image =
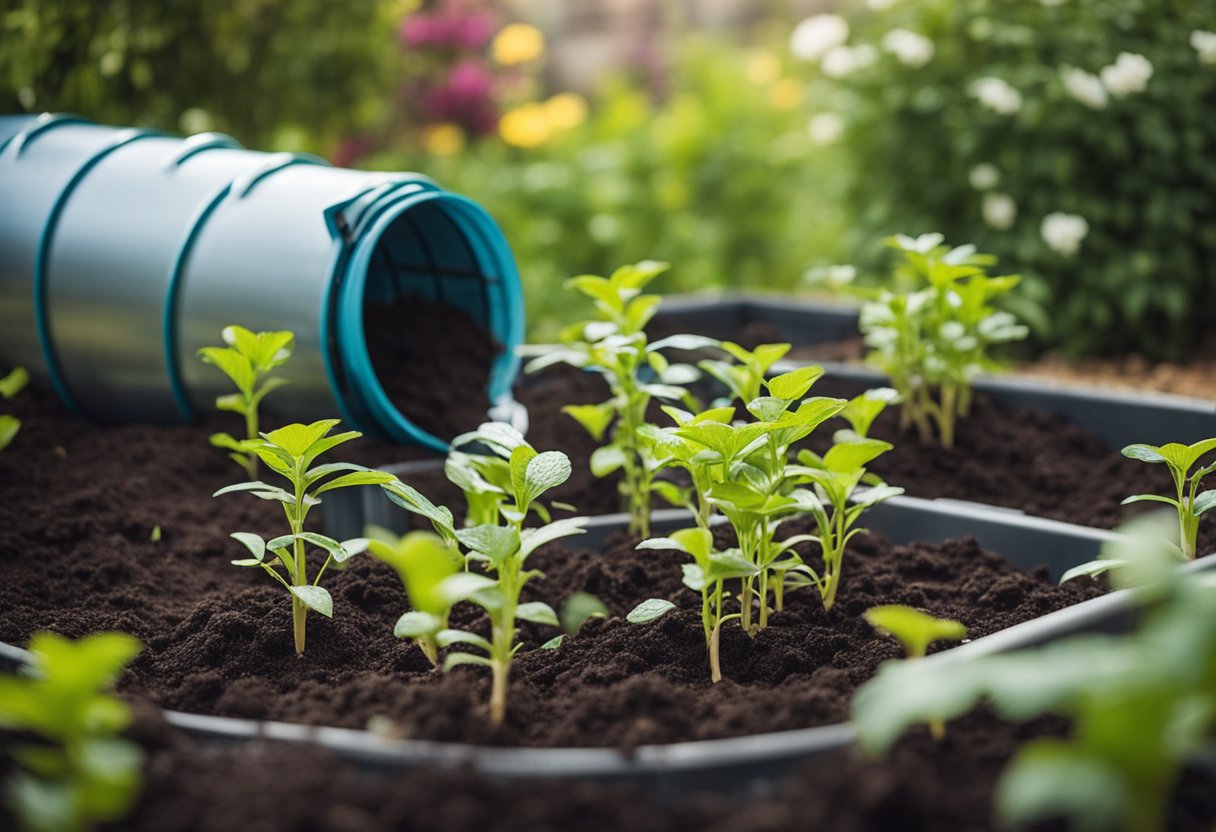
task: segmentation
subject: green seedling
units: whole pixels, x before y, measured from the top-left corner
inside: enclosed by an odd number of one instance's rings
[[[254,533],[240,532],[230,535],[247,548],[252,557],[231,561],[236,566],[263,569],[288,590],[292,597],[294,643],[298,655],[305,650],[307,613],[310,609],[332,619],[333,598],[319,583],[331,563],[341,564],[367,548],[367,540],[362,538],[343,542],[306,530],[305,525],[310,509],[319,504],[321,495],[339,488],[366,485],[384,485],[390,497],[411,491],[390,474],[350,463],[313,464],[321,455],[362,434],[352,431],[329,435],[340,420],[322,420],[308,425],[291,424],[248,442],[246,447],[272,471],[287,480],[290,488],[286,489],[260,481],[251,481],[228,486],[215,492],[214,496],[237,492],[248,492],[261,499],[279,502],[284,509],[290,533],[267,541]],[[324,564],[310,580],[307,557],[308,544],[326,552]]]
[[[598,442],[608,441],[594,452],[589,463],[594,476],[603,477],[622,471],[621,495],[631,518],[630,532],[646,538],[649,534],[652,486],[659,466],[641,433],[652,398],[694,405],[689,392],[681,386],[696,380],[700,375],[696,368],[686,364],[671,364],[660,351],[667,348],[694,349],[717,345],[717,340],[682,334],[650,343],[643,329],[659,308],[660,296],[641,293],[647,284],[670,267],[665,262],[645,261],[617,269],[609,278],[585,274],[566,281],[566,286],[592,299],[599,316],[594,320],[578,323],[562,332],[562,346],[539,348],[541,354],[525,367],[528,373],[561,363],[601,373],[611,392],[611,398],[599,404],[572,405],[562,408]]]
[[[245,439],[239,440],[227,433],[216,433],[209,438],[212,445],[229,451],[231,458],[244,468],[251,481],[258,477],[258,456],[254,448],[260,434],[259,405],[269,392],[288,383],[284,379],[266,375],[289,360],[294,347],[294,335],[286,330],[254,333],[240,326],[231,325],[223,329],[221,335],[228,347],[204,347],[197,352],[201,360],[216,367],[234,383],[238,392],[217,397],[216,404],[218,409],[239,414],[245,417]]]
[[[774,364],[785,356],[793,346],[789,343],[763,344],[751,351],[734,342],[725,341],[720,343],[719,347],[738,362],[733,363],[719,359],[706,359],[699,362],[697,366],[726,386],[729,395],[723,404],[730,404],[732,400],[747,403],[761,396],[765,378]]]
[[[29,378],[28,372],[23,368],[18,367],[0,379],[0,396],[7,400],[12,398],[28,384]],[[9,414],[0,414],[0,451],[12,443],[21,426],[20,419]]]
[[[35,660],[29,674],[23,677],[0,677],[0,729],[15,734],[7,738],[2,755],[12,761],[13,771],[4,786],[7,804],[25,832],[84,832],[102,823],[118,821],[127,815],[140,791],[143,757],[138,745],[119,737],[133,719],[127,705],[108,691],[120,674],[142,647],[136,639],[123,633],[99,633],[71,641],[53,633],[36,633],[29,644]]]
[[[1017,276],[990,277],[985,269],[995,263],[993,256],[976,253],[974,246],[946,247],[941,234],[926,234],[916,239],[897,234],[884,242],[903,256],[895,271],[897,290],[851,290],[867,299],[860,313],[860,327],[869,348],[867,361],[888,375],[902,398],[901,419],[905,428],[914,425],[923,441],[931,441],[935,427],[942,446],[953,447],[957,421],[969,414],[972,401],[972,382],[977,374],[1002,366],[987,354],[993,345],[1024,339],[1029,331],[1010,314],[996,309],[992,301],[1010,292],[1020,282]]]
[[[901,643],[908,659],[921,658],[925,656],[930,645],[938,641],[958,641],[966,638],[967,628],[959,622],[947,619],[940,619],[905,605],[884,605],[871,608],[864,613],[865,619],[877,630],[893,637]],[[938,720],[931,720],[929,724],[932,735],[939,740],[944,736],[944,723]]]
[[[477,430],[458,436],[451,441],[452,449],[445,461],[445,473],[448,479],[465,493],[467,508],[465,526],[498,525],[509,522],[515,509],[513,505],[513,487],[510,458],[515,448],[528,444],[521,433],[511,425],[499,422],[483,423]],[[562,503],[553,503],[548,506],[537,499],[528,509],[545,522],[551,521],[551,508],[572,508]],[[485,449],[483,454],[476,449]]]
[[[520,593],[529,582],[544,576],[540,571],[524,569],[528,557],[541,545],[568,536],[583,533],[584,517],[558,520],[536,528],[523,528],[523,520],[537,508],[541,495],[567,481],[572,470],[568,456],[560,452],[539,453],[516,433],[501,430],[502,425],[492,424],[479,429],[479,441],[511,445],[508,458],[511,501],[500,507],[495,522],[455,529],[450,511],[418,503],[419,497],[404,496],[399,483],[385,489],[390,498],[407,509],[427,517],[443,536],[451,536],[465,550],[465,570],[443,577],[429,590],[435,599],[435,609],[466,601],[482,608],[489,616],[491,627],[490,638],[468,631],[441,628],[433,637],[439,649],[459,644],[483,650],[485,656],[467,652],[449,652],[443,660],[444,671],[464,664],[490,667],[492,680],[489,710],[491,721],[498,726],[505,720],[511,661],[522,645],[516,640],[518,620],[559,626],[557,614],[543,602],[520,603]],[[401,572],[411,598],[424,590],[409,569]]]
[[[368,551],[376,558],[392,567],[399,575],[406,589],[412,609],[400,616],[394,627],[394,636],[415,642],[435,667],[439,664],[438,634],[447,628],[452,603],[440,588],[445,580],[463,571],[465,564],[460,551],[439,535],[426,531],[410,532],[398,538],[385,530],[374,528],[369,529]]]
[[[592,618],[606,618],[609,614],[609,610],[599,598],[589,593],[576,591],[564,600],[558,617],[563,633],[541,645],[541,649],[554,649],[561,646],[566,636],[577,634],[585,622]]]
[[[1154,832],[1167,828],[1169,800],[1185,765],[1204,749],[1216,727],[1216,581],[1204,576],[1180,574],[1158,526],[1114,542],[1112,556],[1129,566],[1112,573],[1117,585],[1131,588],[1142,608],[1140,629],[1126,636],[1085,635],[1018,652],[956,659],[951,653],[911,662],[888,662],[853,700],[853,721],[864,749],[883,753],[910,724],[957,718],[983,700],[1004,719],[1021,722],[1046,713],[1069,718],[1071,737],[1035,739],[1021,748],[1001,778],[995,800],[998,819],[1005,826],[1019,826],[1062,816],[1076,829]]]
[[[850,424],[851,430],[842,430],[835,433],[833,446],[823,457],[804,449],[797,454],[799,465],[787,469],[787,475],[796,481],[813,483],[813,491],[802,490],[797,495],[803,508],[811,513],[816,522],[823,561],[822,574],[803,563],[787,571],[784,584],[801,585],[812,584],[820,591],[825,611],[834,606],[842,574],[845,549],[852,538],[866,531],[855,526],[866,509],[903,493],[905,489],[888,485],[866,469],[867,464],[893,448],[890,443],[867,436],[870,426],[885,407],[897,398],[896,392],[888,387],[867,391],[849,402],[838,414]],[[864,484],[868,486],[863,492],[858,489]]]

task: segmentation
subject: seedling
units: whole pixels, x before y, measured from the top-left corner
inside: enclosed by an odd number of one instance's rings
[[[716,359],[707,359],[697,362],[700,368],[726,386],[729,395],[723,404],[730,404],[732,400],[746,403],[761,396],[764,381],[771,367],[789,352],[792,347],[789,343],[761,344],[754,350],[749,350],[734,342],[725,341],[720,343],[720,348],[735,359],[737,363]]]
[[[955,719],[985,700],[1002,718],[1021,722],[1048,712],[1069,718],[1071,737],[1036,739],[1022,747],[1001,779],[996,796],[997,815],[1002,825],[1019,826],[1063,815],[1073,828],[1149,832],[1166,828],[1168,802],[1185,764],[1202,750],[1216,728],[1216,582],[1179,574],[1158,529],[1113,543],[1128,568],[1114,573],[1117,582],[1129,579],[1143,606],[1140,629],[1128,636],[1084,635],[1031,650],[954,660],[950,653],[919,661],[886,663],[853,700],[853,721],[863,748],[880,753],[891,746],[907,726],[918,722]]]
[[[959,641],[966,637],[967,628],[959,622],[947,619],[939,619],[908,606],[900,605],[883,605],[868,609],[864,615],[868,623],[880,632],[892,636],[902,644],[905,650],[906,658],[913,659],[924,657],[929,646],[939,640]],[[931,720],[929,724],[933,737],[940,740],[944,735],[944,723],[938,720]]]
[[[440,588],[444,580],[462,571],[465,565],[463,555],[440,536],[428,531],[414,531],[397,538],[384,529],[369,529],[368,550],[373,556],[392,567],[399,575],[407,591],[412,609],[400,616],[394,627],[394,636],[410,640],[417,644],[434,666],[438,666],[438,634],[447,628],[452,603]]]
[[[1175,486],[1176,497],[1172,498],[1153,494],[1134,495],[1125,499],[1123,505],[1144,501],[1160,502],[1173,506],[1178,513],[1179,535],[1182,557],[1187,560],[1195,559],[1197,549],[1196,543],[1199,517],[1216,507],[1216,490],[1197,492],[1202,480],[1216,468],[1216,462],[1193,470],[1201,458],[1216,448],[1216,437],[1188,445],[1169,443],[1159,447],[1143,444],[1133,444],[1122,449],[1123,456],[1151,463],[1164,463],[1169,471]]]
[[[428,517],[443,534],[451,534],[465,551],[466,569],[430,583],[438,570],[427,570],[423,582],[408,568],[401,573],[411,596],[431,594],[430,614],[466,600],[484,609],[491,621],[490,637],[455,629],[441,629],[433,635],[439,649],[462,643],[486,653],[450,652],[443,660],[444,671],[464,664],[490,667],[492,680],[489,708],[491,721],[498,726],[505,719],[511,660],[522,645],[516,641],[518,619],[558,627],[557,614],[544,602],[519,603],[520,593],[529,582],[544,576],[540,571],[524,569],[527,558],[541,545],[564,537],[583,533],[583,516],[551,522],[537,528],[523,528],[523,522],[543,494],[567,481],[572,470],[568,456],[560,452],[539,453],[516,432],[502,429],[507,426],[492,422],[475,433],[477,440],[509,450],[510,504],[500,506],[496,521],[454,530],[450,511],[428,507],[402,496],[398,483],[386,489],[391,499],[407,509]],[[438,541],[430,541],[431,559],[438,560]],[[456,484],[473,482],[465,478]]]
[[[131,808],[140,789],[143,758],[139,746],[118,736],[132,722],[129,706],[108,692],[125,666],[142,649],[137,639],[122,633],[99,633],[71,641],[50,632],[35,633],[29,645],[35,659],[30,675],[23,677],[0,676],[0,729],[15,733],[6,738],[3,755],[11,760],[15,769],[5,784],[5,799],[25,832],[84,832],[101,823],[122,820]]]
[[[823,561],[822,574],[802,563],[786,572],[784,584],[812,584],[820,591],[825,611],[833,608],[842,575],[845,550],[850,540],[866,530],[854,527],[866,509],[903,493],[905,489],[888,485],[865,468],[868,464],[893,447],[890,443],[868,437],[867,433],[874,420],[890,402],[897,400],[897,393],[889,388],[878,388],[864,393],[850,401],[840,414],[851,425],[851,430],[837,431],[833,447],[822,457],[808,450],[801,450],[796,457],[801,465],[788,468],[788,476],[813,483],[814,491],[799,491],[800,506],[815,518]],[[857,491],[864,482],[868,487],[863,491]]]
[[[243,415],[245,419],[245,439],[239,440],[227,433],[215,433],[210,438],[211,445],[230,451],[229,456],[243,467],[251,481],[258,476],[258,454],[253,450],[259,436],[259,404],[269,392],[287,383],[285,379],[265,375],[290,359],[294,346],[294,335],[287,331],[254,333],[240,326],[231,325],[222,329],[221,336],[228,347],[204,347],[197,352],[201,360],[218,368],[236,385],[238,392],[217,397],[216,404],[218,409]]]
[[[529,373],[560,363],[596,371],[604,377],[613,396],[603,403],[566,406],[563,410],[581,424],[596,442],[609,441],[594,452],[589,463],[594,476],[605,477],[622,470],[621,493],[631,518],[630,532],[646,538],[649,534],[652,485],[659,466],[640,434],[652,398],[693,404],[690,394],[681,385],[697,380],[700,372],[688,364],[672,364],[660,353],[664,348],[695,349],[718,344],[716,340],[688,335],[674,336],[649,344],[644,328],[660,306],[660,296],[641,293],[647,284],[670,267],[665,262],[645,261],[617,269],[609,278],[585,274],[568,280],[565,286],[593,299],[599,318],[570,326],[562,334],[562,347],[540,347],[540,355],[525,367]]]
[[[28,384],[29,378],[28,372],[23,368],[18,367],[0,379],[0,396],[7,400],[12,398]],[[8,414],[0,414],[0,451],[10,445],[21,427],[21,423],[18,418]]]
[[[1021,279],[1017,276],[989,277],[985,269],[996,262],[991,255],[977,254],[974,246],[946,247],[941,234],[926,234],[914,239],[898,234],[885,243],[903,254],[894,274],[900,290],[852,290],[867,299],[860,313],[860,326],[869,350],[867,361],[888,375],[902,398],[901,419],[905,428],[913,424],[924,442],[932,439],[934,426],[942,446],[953,447],[957,421],[969,414],[972,401],[972,382],[976,375],[1001,366],[987,354],[992,345],[1024,339],[1029,331],[1010,314],[996,309],[993,300],[1011,291]]]
[[[302,655],[305,648],[307,611],[312,610],[332,619],[333,607],[331,594],[319,584],[330,563],[342,563],[367,548],[366,538],[342,542],[304,529],[309,510],[320,503],[320,494],[340,488],[364,485],[392,486],[390,496],[408,489],[391,474],[348,463],[312,464],[324,453],[362,435],[353,431],[329,435],[340,420],[322,420],[308,425],[292,424],[262,435],[260,439],[248,441],[246,447],[273,471],[288,481],[290,491],[258,480],[223,487],[212,496],[238,492],[248,492],[261,499],[280,502],[284,510],[291,533],[267,541],[254,533],[238,532],[230,535],[248,549],[252,557],[231,561],[236,566],[263,569],[288,590],[292,597],[294,642],[297,654]],[[310,580],[306,547],[309,543],[327,553],[324,563]]]
[[[465,493],[467,508],[465,526],[500,525],[509,520],[513,511],[513,488],[510,457],[516,447],[528,444],[521,433],[511,425],[499,422],[483,423],[477,430],[457,436],[451,443],[452,449],[445,461],[445,473],[448,479]],[[530,510],[547,523],[551,518],[550,507],[538,500],[531,503]],[[564,504],[555,502],[551,507],[572,508]]]

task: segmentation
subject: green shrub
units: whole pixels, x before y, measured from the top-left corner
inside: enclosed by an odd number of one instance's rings
[[[1024,276],[1017,310],[1031,321],[1041,342],[1078,354],[1137,349],[1157,357],[1178,357],[1194,346],[1216,311],[1216,122],[1209,114],[1216,91],[1216,23],[1210,4],[1185,0],[1150,3],[1143,0],[904,0],[852,6],[847,33],[837,22],[804,27],[790,45],[813,63],[815,104],[822,113],[838,113],[844,124],[842,142],[850,151],[848,200],[855,215],[851,248],[867,252],[875,239],[894,232],[943,231],[950,239],[969,239]]]

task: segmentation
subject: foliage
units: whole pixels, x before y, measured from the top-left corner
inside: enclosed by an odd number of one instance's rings
[[[23,368],[17,367],[6,375],[0,378],[0,398],[10,399],[18,393],[28,384],[29,378],[28,372]],[[21,427],[21,420],[9,414],[0,414],[0,450],[4,449],[13,441]]]
[[[1214,28],[1210,4],[1185,0],[1068,0],[1064,2],[1008,2],[1004,0],[904,0],[898,3],[847,3],[848,24],[822,28],[816,49],[803,49],[818,117],[835,118],[848,153],[846,214],[855,220],[851,248],[862,258],[868,240],[898,229],[943,231],[951,238],[973,240],[1026,277],[1016,299],[1018,312],[1035,326],[1039,342],[1077,354],[1136,350],[1157,358],[1178,358],[1198,344],[1216,310],[1211,264],[1216,261],[1216,162],[1209,150],[1216,141],[1216,123],[1205,115],[1216,90],[1216,67],[1202,36]]]
[[[663,466],[684,469],[692,483],[685,503],[699,523],[696,528],[641,542],[638,548],[674,550],[690,555],[694,562],[684,566],[684,584],[701,594],[703,621],[713,682],[721,679],[718,649],[722,624],[737,618],[744,630],[752,634],[768,625],[770,593],[777,612],[783,608],[785,587],[816,586],[826,609],[831,609],[838,589],[845,545],[863,530],[851,528],[865,508],[902,492],[868,476],[873,487],[855,499],[852,494],[866,476],[865,465],[892,446],[863,434],[885,403],[884,395],[862,396],[852,402],[826,397],[805,397],[823,370],[810,365],[761,381],[762,393],[745,404],[754,421],[735,421],[734,406],[717,407],[697,415],[671,407],[663,408],[677,425],[669,428],[645,427]],[[854,429],[837,433],[833,448],[822,458],[804,450],[797,465],[790,464],[790,448],[834,415],[843,415]],[[719,511],[731,524],[739,545],[720,552],[714,545],[710,520]],[[778,537],[783,522],[807,514],[814,516],[820,534]],[[634,610],[631,621],[649,622],[674,608],[667,602],[650,600]],[[822,573],[808,565],[794,548],[798,543],[820,543],[824,562]],[[740,579],[739,613],[725,614],[726,580]],[[753,622],[753,607],[758,607],[758,616]]]
[[[43,631],[30,638],[34,664],[27,677],[0,677],[0,730],[22,733],[6,738],[4,753],[17,767],[6,782],[5,797],[26,832],[77,832],[94,828],[97,823],[120,820],[129,812],[139,792],[143,759],[139,746],[118,736],[132,721],[129,707],[107,691],[142,647],[136,639],[123,633],[98,633],[74,641]]]
[[[409,638],[417,644],[433,665],[438,665],[438,635],[448,627],[448,619],[453,602],[441,589],[444,580],[462,571],[465,561],[458,549],[451,545],[440,535],[425,531],[412,531],[398,538],[385,530],[373,527],[368,530],[368,551],[376,558],[392,567],[398,574],[408,594],[411,610],[401,615],[394,626],[394,635],[399,638]]]
[[[935,426],[942,446],[952,447],[957,420],[968,415],[972,401],[971,382],[978,373],[1001,366],[987,354],[991,346],[1024,338],[1029,333],[1010,313],[996,310],[992,302],[1013,289],[1020,279],[1015,276],[989,277],[984,268],[995,261],[990,256],[977,254],[973,246],[946,247],[941,234],[926,234],[914,239],[898,234],[886,242],[903,256],[895,271],[895,289],[853,290],[868,298],[860,313],[860,326],[869,349],[867,361],[889,376],[902,401],[901,422],[915,425],[923,441],[930,441]]]
[[[390,102],[384,94],[400,69],[400,56],[393,30],[412,3],[253,3],[228,0],[207,3],[179,0],[150,4],[136,0],[14,0],[0,17],[0,111],[70,111],[116,125],[135,124],[175,132],[226,131],[253,148],[287,150],[322,150],[355,126],[375,121]]]
[[[843,255],[838,240],[848,220],[832,205],[840,147],[815,145],[806,131],[802,83],[791,79],[777,54],[764,49],[745,50],[720,40],[689,38],[678,43],[668,91],[658,102],[643,84],[618,76],[593,94],[585,120],[571,126],[573,105],[541,102],[526,112],[543,141],[531,148],[487,138],[450,155],[429,151],[418,143],[390,148],[365,160],[369,166],[424,171],[446,187],[474,198],[494,216],[513,248],[524,284],[533,339],[551,339],[566,321],[567,299],[552,290],[569,274],[604,274],[643,255],[680,265],[657,281],[662,292],[750,287],[769,291],[795,287],[808,263],[834,263]]]
[[[539,508],[538,499],[547,491],[564,483],[572,473],[568,456],[556,451],[539,453],[510,426],[491,422],[467,438],[509,450],[510,499],[500,507],[495,521],[456,530],[449,511],[403,497],[399,483],[386,489],[391,499],[411,511],[427,516],[440,533],[457,541],[464,551],[463,570],[439,578],[437,568],[399,570],[411,598],[431,596],[426,602],[430,609],[420,609],[438,618],[458,602],[466,601],[482,608],[489,616],[491,628],[490,638],[465,630],[431,628],[433,622],[417,618],[404,629],[398,621],[398,634],[418,639],[432,639],[439,649],[459,644],[482,650],[486,655],[450,651],[442,661],[445,671],[460,665],[477,665],[491,668],[492,684],[489,707],[492,723],[501,724],[505,718],[511,660],[522,645],[516,641],[518,620],[558,626],[560,621],[551,607],[541,602],[520,603],[520,593],[530,581],[543,577],[540,571],[523,569],[527,558],[543,544],[583,532],[584,517],[556,520],[536,528],[523,528],[524,519]],[[430,560],[436,563],[441,556],[439,539],[425,542]],[[456,484],[473,482],[469,478]]]
[[[204,347],[197,352],[201,360],[216,367],[234,383],[239,392],[216,397],[216,408],[245,416],[245,439],[239,440],[226,433],[214,433],[210,438],[211,445],[231,451],[230,457],[245,469],[251,480],[257,478],[258,460],[251,448],[256,445],[259,434],[259,404],[269,392],[287,383],[285,379],[265,375],[289,360],[294,348],[294,335],[287,331],[253,333],[243,327],[231,325],[222,330],[222,337],[228,347]]]
[[[958,641],[966,637],[966,627],[957,621],[936,618],[911,607],[900,605],[883,605],[868,609],[864,617],[876,629],[893,637],[903,645],[908,659],[923,657],[932,643],[942,640]]]
[[[592,454],[589,465],[595,477],[605,477],[622,470],[621,494],[631,518],[630,533],[649,537],[652,486],[661,465],[650,443],[641,432],[650,402],[655,398],[692,404],[692,396],[679,385],[695,381],[700,375],[691,365],[671,364],[660,351],[669,346],[686,348],[717,344],[711,339],[694,336],[673,336],[650,344],[644,328],[660,307],[660,296],[641,293],[647,284],[669,267],[664,263],[645,261],[619,268],[608,278],[588,274],[570,279],[565,285],[594,300],[599,319],[574,324],[562,331],[562,346],[536,348],[538,356],[525,367],[529,373],[560,363],[595,371],[603,376],[612,395],[603,403],[565,406],[562,410],[576,420],[599,443],[608,434],[611,439]]]
[[[1062,714],[1073,721],[1069,739],[1041,738],[1025,744],[1004,774],[996,796],[997,813],[1004,823],[1026,823],[1062,815],[1077,829],[1147,832],[1165,828],[1168,800],[1184,763],[1209,740],[1216,725],[1216,583],[1208,576],[1183,575],[1175,569],[1176,561],[1155,532],[1120,545],[1119,557],[1136,561],[1134,568],[1113,572],[1117,582],[1136,587],[1145,609],[1139,630],[1127,636],[1083,635],[1021,652],[956,659],[951,653],[917,661],[885,664],[853,700],[854,723],[863,746],[880,752],[890,746],[907,726],[920,721],[952,719],[965,713],[983,699],[1005,719],[1022,721],[1044,713]]]
[[[314,464],[321,455],[362,434],[352,431],[329,435],[339,421],[330,419],[307,425],[296,423],[262,435],[246,447],[273,471],[288,481],[290,490],[258,481],[244,482],[219,489],[213,496],[237,492],[248,492],[261,499],[279,502],[285,512],[290,532],[268,541],[254,533],[238,532],[230,535],[247,548],[252,557],[231,561],[236,566],[263,569],[288,590],[292,597],[294,643],[297,654],[303,655],[306,638],[306,616],[310,609],[331,619],[333,614],[333,602],[329,592],[319,584],[330,563],[340,564],[366,550],[368,541],[361,538],[342,542],[304,529],[309,510],[321,502],[320,495],[335,489],[363,485],[392,485],[394,489],[404,488],[393,475],[350,463]],[[309,544],[325,551],[326,560],[310,580],[306,548]]]

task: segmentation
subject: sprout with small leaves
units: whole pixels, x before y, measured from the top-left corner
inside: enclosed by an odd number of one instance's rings
[[[0,396],[7,400],[12,398],[28,384],[29,378],[28,372],[23,368],[18,367],[0,379]],[[20,419],[9,414],[0,414],[0,451],[5,448],[13,441],[21,426]]]
[[[1,754],[11,761],[13,770],[4,786],[7,804],[25,832],[86,832],[100,823],[122,820],[132,807],[140,789],[143,757],[138,745],[118,736],[132,721],[128,705],[108,692],[122,671],[141,649],[138,639],[120,632],[98,633],[72,641],[50,632],[35,633],[29,645],[35,659],[29,676],[0,676],[0,730],[12,733]]]
[[[228,347],[204,347],[197,352],[202,361],[215,366],[233,382],[239,392],[220,396],[215,400],[218,409],[244,415],[246,424],[245,439],[239,440],[227,433],[216,433],[209,438],[212,445],[230,451],[230,457],[243,467],[251,480],[257,478],[258,456],[252,449],[258,439],[260,426],[258,408],[263,398],[271,391],[287,383],[285,379],[265,375],[290,359],[294,346],[294,335],[286,330],[254,333],[240,326],[233,325],[223,328],[221,335]]]
[[[888,239],[886,244],[902,253],[902,259],[894,272],[898,290],[848,289],[867,300],[860,313],[860,326],[869,350],[867,361],[888,375],[902,398],[901,419],[905,428],[913,424],[924,441],[932,440],[934,426],[942,446],[953,447],[957,421],[970,413],[972,398],[971,383],[977,374],[1002,366],[988,355],[990,346],[1024,339],[1029,331],[1008,312],[996,310],[993,300],[1010,292],[1021,279],[1017,276],[989,277],[985,268],[996,262],[993,256],[976,253],[974,246],[948,247],[940,234],[927,234],[913,240],[901,234]]]
[[[1216,437],[1188,445],[1169,443],[1159,447],[1143,444],[1133,444],[1122,449],[1123,456],[1151,463],[1165,463],[1175,486],[1175,498],[1149,494],[1132,496],[1125,499],[1123,505],[1144,501],[1160,502],[1173,506],[1178,514],[1181,550],[1183,558],[1188,560],[1196,558],[1199,517],[1216,507],[1216,490],[1198,491],[1203,479],[1216,468],[1216,462],[1195,467],[1202,457],[1216,449]]]
[[[699,336],[677,335],[650,344],[643,329],[659,308],[660,296],[641,293],[646,285],[669,267],[665,262],[645,261],[617,269],[609,278],[585,274],[568,280],[565,285],[594,300],[598,319],[579,323],[563,330],[561,347],[542,346],[533,349],[539,355],[525,367],[529,373],[560,363],[596,371],[605,378],[612,395],[603,403],[573,405],[562,408],[598,442],[609,441],[594,452],[589,463],[594,476],[605,477],[622,470],[621,492],[631,517],[631,533],[648,537],[653,480],[660,466],[640,431],[646,420],[647,407],[654,398],[693,405],[689,392],[680,386],[696,380],[700,373],[691,365],[670,363],[660,351],[667,348],[692,349],[717,345],[717,341]]]
[[[479,426],[477,430],[454,437],[444,468],[447,478],[465,494],[467,507],[465,526],[490,525],[501,525],[514,519],[513,486],[510,458],[516,447],[529,445],[523,435],[509,423],[489,422]],[[551,521],[551,508],[538,500],[531,503],[528,509],[545,522]],[[564,504],[556,503],[552,507],[570,508]]]
[[[340,488],[364,485],[381,485],[392,496],[408,488],[391,474],[348,463],[313,464],[322,454],[361,435],[353,431],[329,435],[340,420],[322,420],[308,425],[291,424],[248,442],[246,447],[273,471],[288,481],[289,490],[260,481],[243,482],[220,489],[213,496],[237,492],[248,492],[261,499],[279,502],[283,507],[291,533],[267,541],[254,533],[240,532],[230,535],[248,549],[252,557],[231,561],[236,566],[264,569],[290,592],[292,599],[294,640],[297,654],[302,655],[305,648],[307,611],[312,610],[332,619],[333,605],[330,593],[319,584],[330,563],[342,563],[367,549],[367,540],[362,538],[342,542],[304,529],[309,510],[321,502],[319,495]],[[309,578],[306,546],[310,544],[324,551],[327,558],[314,576]]]
[[[398,538],[386,530],[373,527],[367,530],[369,552],[376,558],[392,567],[399,575],[406,589],[412,609],[400,616],[394,627],[394,635],[399,638],[408,638],[418,645],[433,665],[438,666],[439,660],[438,634],[448,628],[448,620],[453,601],[442,589],[445,580],[463,571],[465,565],[463,556],[441,536],[427,531],[412,531]]]

